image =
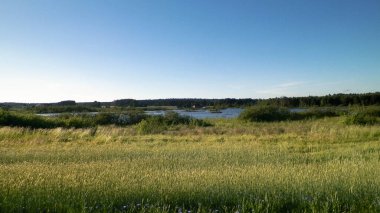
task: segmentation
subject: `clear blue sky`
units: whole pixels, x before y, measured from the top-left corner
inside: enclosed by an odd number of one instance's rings
[[[79,101],[110,101],[123,98],[148,99],[155,98],[262,98],[281,96],[296,96],[323,95],[337,93],[356,93],[380,91],[380,0],[264,0],[230,1],[214,0],[26,0],[1,0],[0,11],[0,102],[10,101],[25,102],[54,102],[67,99]]]

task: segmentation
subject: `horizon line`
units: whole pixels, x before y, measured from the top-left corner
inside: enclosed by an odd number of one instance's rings
[[[376,91],[374,92],[350,93],[335,93],[331,94],[331,93],[324,95],[318,95],[298,96],[278,96],[270,98],[234,98],[230,97],[222,98],[194,98],[196,97],[191,98],[187,97],[188,98],[177,98],[179,97],[173,98],[151,98],[141,99],[127,98],[123,98],[115,99],[111,101],[100,101],[96,100],[92,101],[80,101],[69,99],[65,99],[60,101],[52,102],[24,102],[6,101],[0,102],[0,104],[14,103],[21,104],[51,104],[58,103],[66,101],[73,101],[76,103],[92,103],[97,102],[104,103],[111,102],[109,103],[119,100],[134,100],[138,101],[153,100],[165,100],[178,99],[176,100],[182,99],[189,100],[193,99],[210,100],[218,100],[233,99],[240,100],[244,99],[259,100],[265,100],[281,98],[295,98],[316,97],[332,96],[337,95],[356,95],[373,94],[380,93],[380,91]]]

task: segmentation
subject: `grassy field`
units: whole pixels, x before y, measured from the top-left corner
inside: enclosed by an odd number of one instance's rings
[[[267,123],[246,123],[236,120],[209,120],[214,125],[210,127],[189,127],[183,126],[158,134],[138,134],[136,126],[120,127],[103,127],[84,129],[30,129],[11,127],[0,127],[0,212],[49,211],[73,211],[96,212],[100,211],[189,212],[284,212],[289,211],[304,212],[380,212],[380,126],[345,125],[340,117],[324,119]]]

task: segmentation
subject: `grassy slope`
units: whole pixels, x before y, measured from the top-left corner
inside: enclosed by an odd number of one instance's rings
[[[323,120],[270,123],[241,123],[236,120],[216,120],[214,127],[188,129],[184,127],[177,130],[157,135],[138,135],[133,128],[100,127],[95,134],[92,129],[80,130],[61,129],[43,130],[32,130],[16,128],[0,128],[0,211],[21,211],[25,209],[34,211],[49,210],[99,211],[103,210],[130,211],[142,210],[155,212],[189,209],[206,211],[219,210],[300,211],[380,211],[380,126],[347,126],[342,124],[338,118],[322,119]]]

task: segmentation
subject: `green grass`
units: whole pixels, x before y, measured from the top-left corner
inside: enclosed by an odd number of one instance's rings
[[[11,127],[0,127],[0,212],[45,211],[75,211],[94,212],[105,211],[184,212],[188,210],[203,212],[219,211],[262,212],[380,212],[380,125],[345,125],[341,117],[315,120],[276,122],[267,123],[243,122],[237,120],[208,120],[214,125],[209,127],[192,127],[181,125],[158,134],[139,134],[138,126],[118,127],[99,127],[95,129],[31,129]]]

